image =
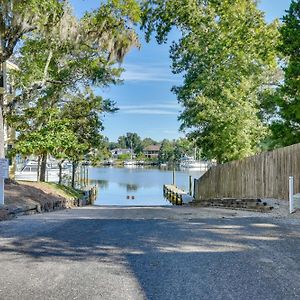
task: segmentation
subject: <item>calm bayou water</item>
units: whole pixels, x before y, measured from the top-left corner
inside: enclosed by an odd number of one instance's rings
[[[98,187],[98,195],[95,205],[131,205],[135,206],[152,205],[172,205],[163,196],[163,184],[172,184],[172,171],[155,168],[124,168],[105,167],[101,168],[89,168],[89,174],[90,184],[97,185]],[[186,170],[184,171],[176,171],[176,185],[186,191],[189,189],[189,174],[194,178],[198,178],[204,173],[196,170]]]

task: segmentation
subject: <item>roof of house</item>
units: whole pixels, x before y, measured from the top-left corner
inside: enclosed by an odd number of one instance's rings
[[[146,147],[145,146],[144,151],[159,151],[161,146],[162,145],[150,145]]]
[[[116,149],[112,149],[111,152],[131,152],[131,150],[130,149],[118,148],[114,148]]]

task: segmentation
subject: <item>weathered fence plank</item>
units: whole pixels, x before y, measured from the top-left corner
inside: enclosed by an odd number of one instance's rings
[[[277,149],[273,151],[267,152],[238,161],[230,162],[213,167],[205,173],[202,177],[195,181],[194,190],[196,200],[200,200],[214,198],[232,197],[237,198],[254,198],[252,197],[263,198],[288,199],[288,180],[289,176],[294,176],[295,180],[295,193],[300,193],[300,143],[288,147]]]

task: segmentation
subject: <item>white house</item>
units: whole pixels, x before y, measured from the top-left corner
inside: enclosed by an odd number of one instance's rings
[[[111,152],[113,158],[117,158],[121,155],[126,154],[131,154],[131,149],[127,149],[117,148],[116,149],[112,149]]]

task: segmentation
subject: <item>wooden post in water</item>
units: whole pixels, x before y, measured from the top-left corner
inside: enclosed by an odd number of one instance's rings
[[[173,167],[173,172],[172,176],[173,174],[172,179],[172,185],[176,186],[175,185],[176,182],[175,177],[175,167]]]
[[[83,185],[85,188],[86,184],[86,166],[87,165],[83,164]]]
[[[81,189],[83,187],[82,184],[83,173],[82,169],[82,165],[80,163],[79,172],[79,182],[78,180],[79,185],[79,189]]]
[[[86,185],[89,185],[89,166],[86,166]]]
[[[84,187],[83,186],[82,182],[83,178],[83,167],[81,163],[80,165],[80,171],[79,180],[80,188]]]

